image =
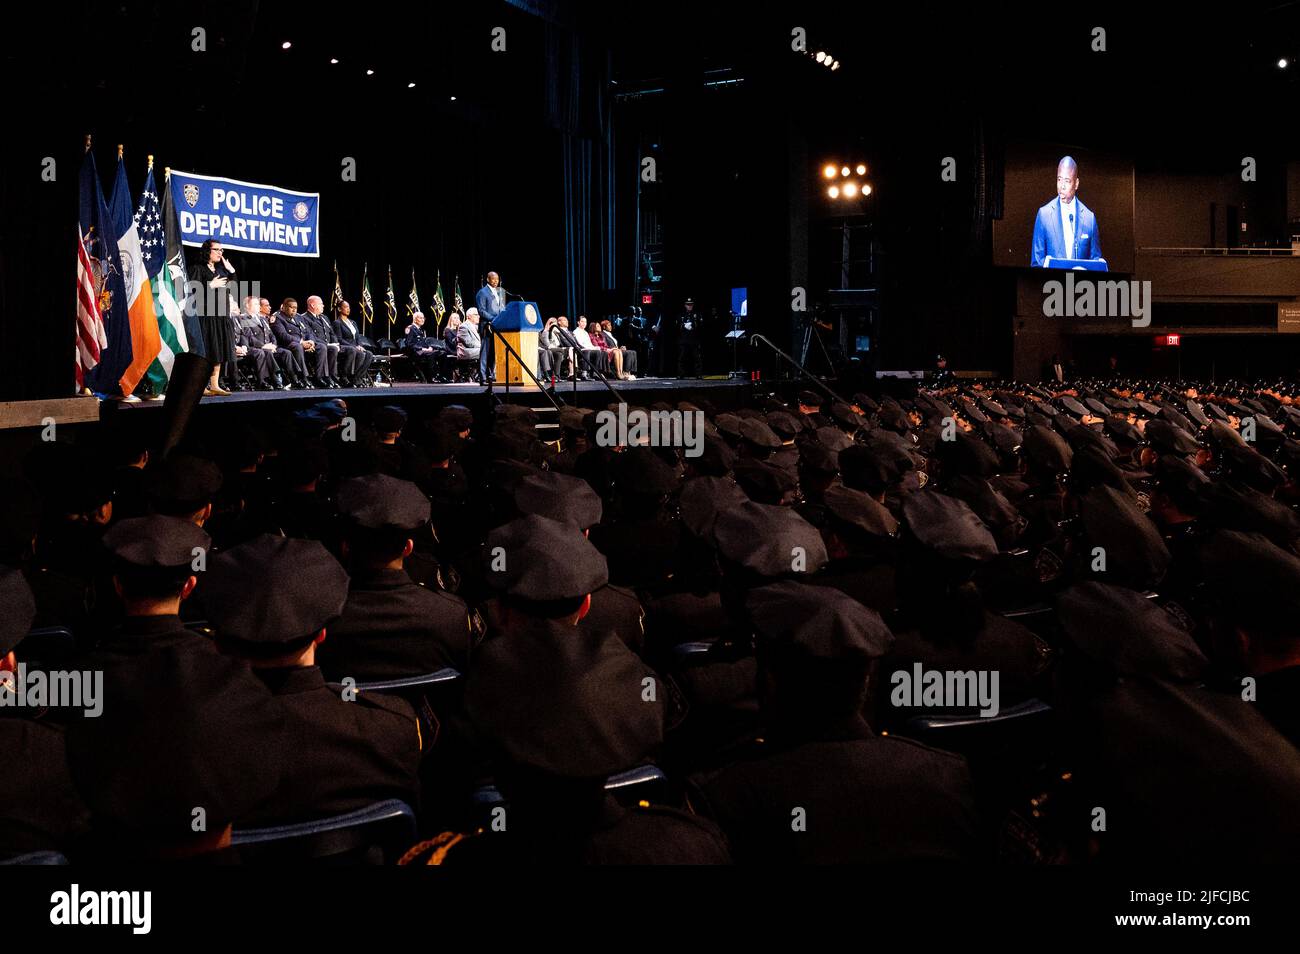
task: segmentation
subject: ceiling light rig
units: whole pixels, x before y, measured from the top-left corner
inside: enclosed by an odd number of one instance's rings
[[[826,194],[830,199],[850,201],[872,194],[872,186],[864,180],[868,170],[867,164],[863,162],[845,163],[828,160],[821,166],[821,176],[826,182]]]
[[[807,51],[805,55],[811,58],[818,64],[826,68],[831,71],[837,71],[840,67],[840,62],[830,53],[822,49],[814,51]]]

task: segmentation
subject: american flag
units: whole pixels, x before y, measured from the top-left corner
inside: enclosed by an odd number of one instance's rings
[[[158,275],[165,259],[166,244],[158,195],[149,185],[153,183],[152,174],[133,217],[139,237],[142,259],[148,276],[152,277]]]
[[[86,373],[98,365],[102,351],[108,344],[96,289],[93,268],[83,240],[79,235],[78,248],[78,328],[76,354],[76,382],[79,390],[84,386]]]

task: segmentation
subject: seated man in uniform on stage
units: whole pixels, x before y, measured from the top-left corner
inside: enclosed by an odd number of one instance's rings
[[[438,381],[438,339],[428,336],[424,331],[425,317],[422,312],[415,312],[412,317],[412,324],[408,327],[403,343],[403,352],[409,355],[414,365],[419,368],[429,381]]]
[[[243,300],[244,311],[237,317],[237,332],[235,352],[238,363],[251,367],[257,379],[256,390],[275,390],[274,375],[276,364],[276,348],[270,328],[261,317],[257,298],[249,296]]]
[[[287,297],[271,320],[273,331],[276,335],[277,345],[290,351],[301,365],[303,382],[305,388],[325,387],[327,349],[318,349],[308,329],[297,315],[297,300]],[[311,363],[313,381],[307,375],[308,355]]]
[[[339,379],[340,369],[340,344],[333,339],[333,332],[323,313],[323,300],[318,296],[313,295],[308,298],[306,304],[306,312],[298,316],[307,331],[307,335],[316,345],[316,349],[323,352],[325,356],[322,384],[331,388],[338,388],[342,385]]]

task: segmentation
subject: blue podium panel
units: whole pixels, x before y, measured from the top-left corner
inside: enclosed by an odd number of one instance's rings
[[[1108,265],[1105,259],[1080,259],[1058,258],[1047,256],[1044,260],[1044,268],[1051,268],[1073,270],[1108,271]]]
[[[498,331],[524,331],[539,332],[543,329],[539,310],[535,302],[511,301],[506,306],[493,322],[493,327]]]

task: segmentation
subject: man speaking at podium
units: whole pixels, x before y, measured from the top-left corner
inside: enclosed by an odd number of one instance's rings
[[[1059,259],[1102,259],[1096,216],[1076,196],[1079,184],[1077,162],[1067,155],[1058,162],[1056,180],[1058,197],[1038,210],[1033,233],[1031,267],[1046,267],[1046,258]]]
[[[506,290],[500,286],[500,276],[494,271],[489,271],[486,276],[484,285],[476,295],[476,305],[480,318],[490,325],[504,309],[506,302]],[[480,377],[483,383],[495,379],[495,359],[494,336],[485,327],[482,332],[482,346],[480,350]]]

